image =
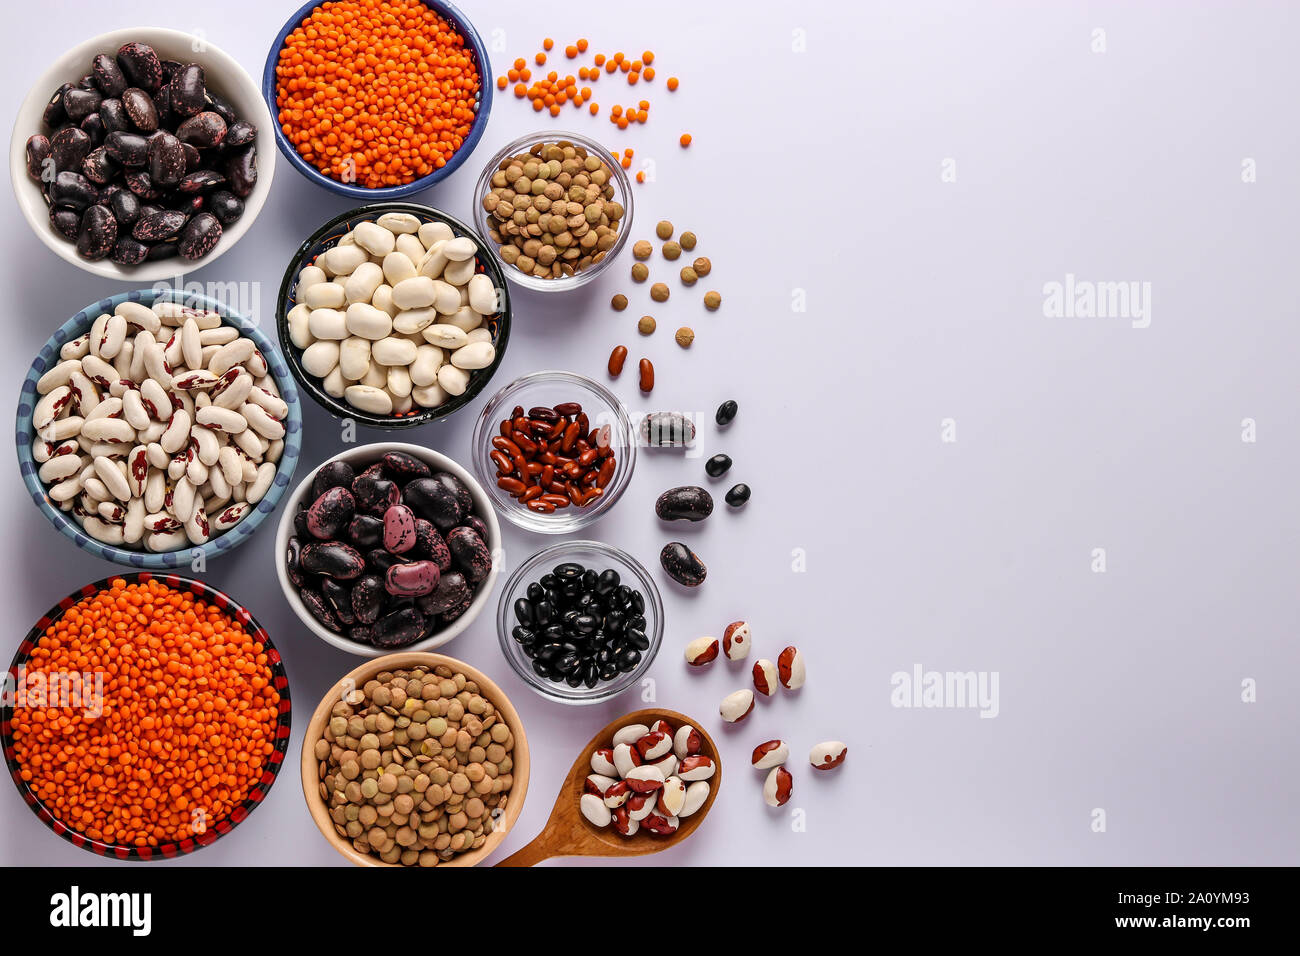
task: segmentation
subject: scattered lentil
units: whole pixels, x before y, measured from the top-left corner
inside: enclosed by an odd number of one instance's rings
[[[675,334],[675,339],[678,345],[684,348],[689,348],[693,342],[695,334],[689,327],[680,327]]]
[[[648,268],[644,263],[638,262],[633,265],[631,271],[631,276],[633,280],[639,283],[643,282],[648,278],[649,272]]]
[[[667,220],[662,220],[656,226],[656,235],[662,240],[667,240],[672,237],[674,230],[673,224]]]
[[[643,315],[638,323],[638,331],[643,335],[650,335],[656,330],[657,324],[655,319],[649,315]]]
[[[661,251],[665,259],[672,261],[679,258],[682,250],[680,244],[675,241],[669,241],[664,243]]]
[[[667,301],[670,295],[670,291],[667,285],[661,282],[657,282],[652,285],[650,294],[653,300],[661,303]],[[715,293],[710,293],[710,295],[718,295]],[[707,303],[708,295],[706,295],[706,305]],[[716,309],[716,305],[710,307]]]
[[[721,297],[717,291],[711,290],[704,295],[704,304],[707,309],[711,311],[715,311],[720,307]]]
[[[697,257],[692,264],[692,267],[699,277],[707,276],[711,271],[711,261],[706,257]]]
[[[618,293],[611,298],[611,305],[614,310],[620,312],[627,308],[628,302],[627,298],[623,293]]]
[[[691,231],[684,231],[679,238],[682,249],[689,251],[693,251],[697,243],[697,238],[695,233]]]
[[[647,259],[651,256],[653,251],[652,244],[647,240],[642,239],[633,244],[633,253],[636,259],[641,260]]]
[[[698,274],[695,269],[690,266],[685,266],[680,271],[680,276],[682,283],[688,286],[694,285],[698,278]]]

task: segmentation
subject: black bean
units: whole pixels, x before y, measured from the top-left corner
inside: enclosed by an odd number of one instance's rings
[[[225,177],[216,171],[204,169],[187,174],[178,182],[177,189],[183,193],[196,193],[208,190],[225,183]]]
[[[360,553],[350,546],[339,542],[322,542],[315,541],[303,544],[301,559],[303,568],[314,573],[322,574],[342,580],[347,580],[359,576],[365,568],[365,562]]]
[[[340,626],[329,604],[318,590],[307,588],[300,591],[300,596],[304,604],[315,618],[328,629],[336,631],[340,630]]]
[[[725,474],[732,466],[732,460],[727,454],[717,454],[708,459],[705,464],[705,470],[709,477],[717,478]]]
[[[43,112],[42,121],[48,129],[55,130],[68,120],[63,107],[63,94],[68,90],[73,88],[72,84],[64,83],[51,96]]]
[[[155,200],[160,198],[162,194],[145,170],[133,170],[126,173],[125,177],[128,188],[143,200]]]
[[[707,568],[697,555],[682,542],[671,542],[662,549],[660,557],[661,565],[671,578],[679,583],[689,587],[696,587],[703,583],[707,574]]]
[[[210,212],[200,212],[187,222],[181,233],[178,243],[178,251],[183,258],[190,260],[197,260],[208,254],[220,240],[222,233],[222,227],[218,219]],[[201,203],[201,197],[195,197],[196,201]]]
[[[371,634],[371,643],[377,646],[389,648],[402,646],[411,643],[420,638],[425,627],[425,617],[414,607],[403,607],[379,619],[373,626]]]
[[[418,515],[433,524],[438,530],[446,532],[460,523],[464,518],[468,510],[454,486],[448,482],[439,480],[438,476],[411,480],[402,490],[402,501]]]
[[[149,245],[146,261],[159,261],[168,259],[177,255],[177,247],[175,242],[160,242]]]
[[[740,508],[750,500],[751,490],[747,484],[742,483],[738,483],[731,488],[725,495],[725,500],[728,505],[733,508]]]
[[[205,94],[205,99],[207,108],[215,112],[223,118],[228,125],[235,123],[237,119],[234,109],[227,101],[217,94],[209,90]]]
[[[707,490],[698,486],[681,486],[667,491],[660,495],[655,504],[656,515],[662,520],[671,521],[675,520],[702,521],[713,512],[713,499]]]
[[[383,532],[383,519],[370,515],[354,515],[348,524],[345,535],[349,543],[361,550],[367,551],[378,547],[382,544]]]

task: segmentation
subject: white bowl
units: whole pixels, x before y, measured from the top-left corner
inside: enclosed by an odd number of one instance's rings
[[[488,604],[498,575],[502,545],[501,530],[490,500],[479,483],[469,471],[445,455],[419,445],[396,442],[376,442],[350,449],[326,460],[310,472],[288,497],[277,529],[276,544],[276,572],[285,599],[303,624],[322,640],[343,651],[365,657],[433,650],[449,642],[466,630]],[[475,512],[487,526],[490,539],[487,543],[493,558],[492,569],[480,585],[469,608],[446,629],[423,640],[398,648],[384,648],[361,644],[326,628],[308,610],[287,575],[285,561],[289,540],[294,535],[294,518],[301,502],[308,497],[315,475],[324,465],[334,461],[346,461],[359,471],[393,451],[405,453],[426,463],[435,471],[446,471],[460,479],[470,490]]]
[[[86,41],[55,59],[29,92],[17,114],[11,142],[11,180],[18,205],[36,236],[59,257],[90,273],[116,280],[147,283],[169,278],[212,262],[235,244],[257,219],[271,187],[277,150],[274,137],[273,122],[258,86],[235,59],[203,39],[178,31],[153,27],[136,27],[109,32]],[[90,71],[92,58],[99,53],[115,53],[123,44],[133,41],[147,43],[164,59],[197,63],[204,68],[205,83],[230,103],[240,118],[257,126],[258,179],[252,193],[244,200],[246,210],[230,227],[223,227],[223,235],[211,253],[194,262],[177,258],[124,267],[109,260],[88,261],[76,255],[75,244],[53,231],[39,185],[28,175],[25,151],[28,138],[42,131],[42,114],[51,94],[64,82],[75,82]]]

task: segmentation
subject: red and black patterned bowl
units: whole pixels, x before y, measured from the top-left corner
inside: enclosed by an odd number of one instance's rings
[[[289,741],[291,710],[289,687],[282,661],[267,633],[248,610],[220,591],[202,582],[178,575],[144,571],[115,574],[83,587],[61,600],[41,617],[23,639],[9,667],[4,702],[0,709],[0,738],[7,768],[22,797],[41,821],[55,833],[74,845],[104,857],[145,861],[175,858],[209,845],[228,833],[262,802],[280,771]],[[131,584],[157,579],[170,588],[188,590],[197,598],[221,609],[265,647],[273,685],[280,695],[279,714],[274,735],[275,749],[258,783],[246,799],[227,816],[211,825],[202,833],[187,839],[153,846],[120,845],[90,838],[57,819],[23,780],[15,755],[11,724],[14,702],[12,691],[17,685],[20,668],[24,667],[39,637],[74,604],[104,589],[119,578]]]

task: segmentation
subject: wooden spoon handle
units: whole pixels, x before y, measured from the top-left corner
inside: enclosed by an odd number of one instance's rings
[[[513,854],[495,865],[499,867],[530,867],[542,861],[559,855],[553,839],[547,831],[543,831],[535,839]]]

